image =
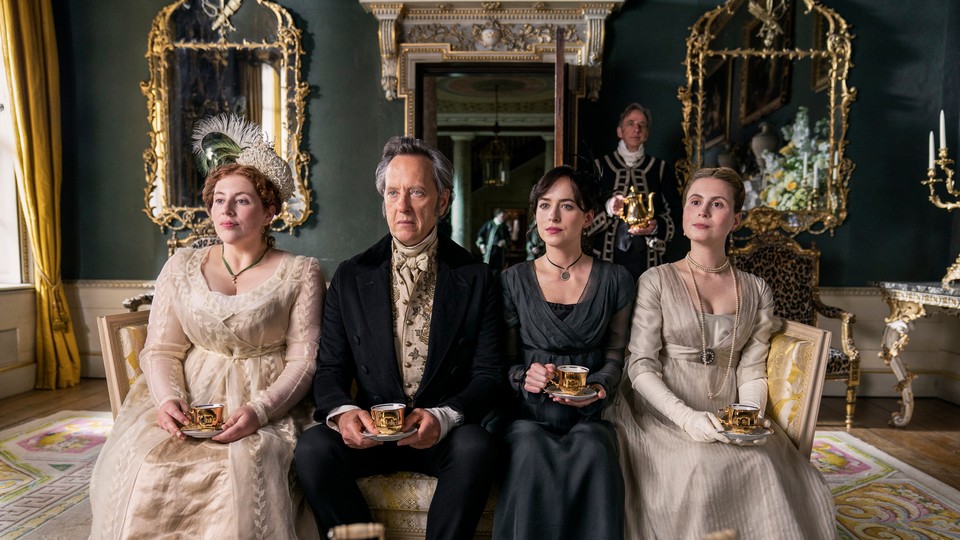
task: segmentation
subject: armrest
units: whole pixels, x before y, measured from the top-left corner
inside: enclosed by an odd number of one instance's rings
[[[836,307],[826,305],[820,299],[818,294],[814,294],[814,307],[817,313],[829,318],[841,320],[841,349],[850,361],[851,377],[852,384],[858,384],[860,376],[859,369],[859,352],[855,346],[853,335],[853,325],[856,321],[856,316],[852,313],[848,312]]]

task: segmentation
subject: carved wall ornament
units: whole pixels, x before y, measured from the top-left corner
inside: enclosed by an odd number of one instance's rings
[[[523,0],[443,2],[416,0],[389,3],[372,0],[359,0],[364,9],[375,16],[379,24],[378,36],[381,59],[381,85],[387,100],[402,98],[407,101],[406,132],[411,135],[414,115],[415,75],[416,63],[475,62],[554,62],[556,53],[555,35],[558,28],[564,29],[564,53],[567,63],[584,69],[586,82],[585,94],[592,100],[598,99],[601,82],[601,70],[605,20],[625,0],[562,0],[550,2]]]

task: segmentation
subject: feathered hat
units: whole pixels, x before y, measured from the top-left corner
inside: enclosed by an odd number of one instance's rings
[[[195,123],[193,134],[193,147],[201,173],[205,175],[215,168],[232,162],[256,168],[278,189],[282,201],[288,201],[294,192],[294,182],[290,165],[277,154],[268,138],[263,132],[260,126],[231,114],[222,114],[217,116],[207,117]]]

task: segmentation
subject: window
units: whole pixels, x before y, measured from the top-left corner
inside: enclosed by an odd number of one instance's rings
[[[18,203],[15,176],[16,150],[14,142],[10,103],[7,90],[6,71],[0,58],[0,286],[17,285],[27,282],[28,271],[25,267],[27,257],[25,255],[27,243]]]

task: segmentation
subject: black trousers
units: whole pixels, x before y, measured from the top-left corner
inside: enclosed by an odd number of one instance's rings
[[[322,535],[334,525],[372,521],[370,511],[356,483],[356,478],[399,471],[419,472],[438,478],[437,488],[429,509],[426,539],[460,540],[472,538],[484,507],[495,475],[496,447],[492,436],[478,424],[468,424],[454,428],[434,447],[427,449],[415,449],[390,442],[370,449],[351,449],[344,444],[339,433],[322,424],[309,429],[301,435],[296,447],[294,464],[305,495],[312,508]]]

